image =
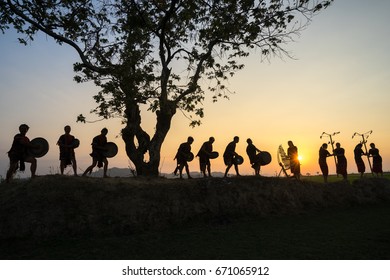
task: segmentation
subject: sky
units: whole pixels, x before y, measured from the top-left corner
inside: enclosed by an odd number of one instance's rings
[[[245,68],[229,81],[230,90],[234,91],[229,100],[221,100],[213,104],[210,93],[204,102],[205,116],[200,127],[189,128],[189,120],[179,111],[174,117],[171,128],[162,147],[160,169],[161,173],[171,173],[175,166],[174,156],[180,143],[185,142],[188,136],[194,137],[192,151],[196,154],[202,144],[211,136],[215,137],[214,149],[222,155],[227,144],[236,136],[240,137],[236,151],[244,157],[244,163],[239,167],[241,174],[253,175],[245,150],[247,138],[251,138],[256,147],[272,154],[272,163],[261,168],[261,175],[276,176],[280,170],[277,159],[277,149],[281,143],[287,151],[287,143],[290,139],[298,148],[301,159],[301,174],[319,174],[318,157],[319,147],[330,139],[320,137],[323,132],[330,133],[339,132],[333,140],[340,143],[346,152],[349,173],[357,173],[352,151],[361,138],[351,138],[355,132],[362,133],[373,130],[369,136],[368,143],[374,142],[382,155],[384,171],[390,171],[390,68],[390,33],[388,12],[390,8],[390,1],[376,0],[336,0],[330,7],[315,17],[308,28],[294,42],[286,46],[294,58],[273,58],[269,61],[263,61],[255,54],[244,60]],[[119,150],[117,157],[109,159],[109,167],[129,168],[133,166],[125,154],[123,141],[120,137],[121,119],[113,119],[87,124],[76,123],[76,116],[82,113],[92,120],[98,117],[87,113],[96,106],[92,96],[100,90],[91,83],[78,84],[73,81],[73,63],[80,59],[72,48],[55,44],[52,39],[41,34],[28,46],[19,45],[16,33],[10,30],[0,37],[0,175],[4,178],[9,165],[7,153],[20,124],[26,123],[31,127],[27,135],[31,139],[42,136],[49,141],[50,151],[43,157],[38,159],[38,175],[59,173],[59,150],[56,143],[66,124],[72,126],[72,133],[81,143],[75,154],[80,174],[91,164],[91,140],[104,127],[108,128],[108,140],[118,144]],[[150,133],[154,132],[155,116],[147,112],[143,117],[146,131]],[[212,171],[225,172],[222,156],[212,161]],[[189,163],[190,171],[199,171],[199,163],[197,159]],[[334,159],[328,158],[330,173],[335,173]],[[26,172],[17,176],[30,176],[28,167]],[[69,167],[65,172],[73,174]],[[368,172],[368,161],[364,158]]]

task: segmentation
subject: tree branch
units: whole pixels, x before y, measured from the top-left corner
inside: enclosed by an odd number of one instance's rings
[[[70,46],[75,49],[79,56],[82,61],[83,65],[93,71],[100,73],[100,74],[109,73],[109,69],[100,67],[98,67],[90,63],[79,46],[76,43],[69,39],[56,33],[50,29],[38,23],[32,19],[30,18],[21,11],[9,0],[7,0],[7,4],[8,3],[11,10],[17,15],[39,30],[43,32],[53,38]]]
[[[209,43],[207,48],[207,52],[201,56],[197,65],[195,73],[191,79],[188,86],[187,90],[183,91],[174,101],[177,105],[186,95],[193,93],[196,89],[197,84],[200,78],[201,73],[203,65],[204,62],[211,56],[214,46],[220,42],[218,40],[214,40]]]

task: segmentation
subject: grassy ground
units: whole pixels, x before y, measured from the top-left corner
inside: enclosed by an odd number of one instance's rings
[[[322,183],[324,182],[323,177],[320,175],[316,175],[318,176],[302,176],[303,180]],[[340,174],[339,176],[335,175],[329,175],[328,177],[328,181],[329,183],[338,182],[343,180],[343,178]],[[360,179],[360,174],[348,174],[348,181],[351,183],[353,183],[353,181]],[[374,178],[378,176],[375,176],[370,173],[366,174],[364,174],[364,178]],[[384,173],[382,177],[385,178],[390,179],[390,173]]]
[[[341,177],[330,176],[328,184],[323,184],[320,176],[304,177],[302,183],[291,179],[243,177],[226,180],[218,179],[174,180],[104,179],[73,178],[69,176],[51,176],[4,185],[0,190],[0,232],[3,237],[0,241],[0,259],[207,259],[390,259],[390,188],[388,179],[369,179],[359,180],[359,175],[349,175],[350,184],[343,182]],[[156,223],[162,225],[157,227],[149,226]]]
[[[99,238],[78,238],[35,240],[5,240],[0,243],[0,259],[7,259],[390,259],[390,204],[376,204],[355,207],[346,209],[335,209],[290,216],[258,218],[252,217],[229,220],[217,220],[206,223],[187,224],[178,228],[171,228],[160,231],[152,231],[119,237]]]

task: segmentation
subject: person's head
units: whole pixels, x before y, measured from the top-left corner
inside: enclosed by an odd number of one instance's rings
[[[19,127],[19,132],[22,134],[26,134],[29,129],[29,126],[26,124],[21,124]]]
[[[363,145],[361,144],[363,143],[360,143],[356,145],[356,149],[357,148],[361,149]]]
[[[248,137],[247,142],[248,144],[252,144],[253,143],[251,139],[249,138]]]
[[[209,140],[210,143],[214,143],[215,139],[214,137],[210,137]]]
[[[339,148],[341,147],[340,143],[336,143],[336,147]]]
[[[375,148],[375,144],[373,142],[372,144],[371,142],[370,147],[374,149]]]
[[[68,125],[67,124],[64,128],[65,133],[68,134],[70,133],[71,129],[72,128]]]
[[[191,144],[194,142],[194,138],[190,136],[189,136],[187,140],[188,143]]]
[[[327,149],[328,145],[325,143],[323,143],[321,147],[324,149]]]
[[[239,137],[237,136],[235,136],[233,140],[234,140],[235,143],[238,143],[239,141]]]
[[[106,135],[108,134],[108,129],[107,128],[103,128],[101,131],[101,134],[105,136]]]
[[[288,146],[291,147],[293,146],[293,142],[291,141],[292,140],[288,141]]]

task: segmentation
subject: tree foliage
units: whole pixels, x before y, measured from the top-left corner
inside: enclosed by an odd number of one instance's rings
[[[138,161],[140,166],[145,152],[152,152],[151,160],[158,164],[161,145],[169,129],[171,120],[177,109],[181,110],[189,116],[192,125],[200,124],[200,120],[204,115],[202,104],[206,94],[210,92],[214,101],[221,97],[227,97],[229,92],[225,82],[244,66],[240,60],[255,51],[261,59],[277,56],[288,55],[285,46],[306,27],[314,15],[329,5],[333,0],[193,0],[50,0],[46,1],[38,0],[23,1],[13,0],[0,0],[0,30],[4,32],[8,28],[12,27],[24,36],[19,39],[24,45],[33,40],[37,32],[43,32],[53,38],[60,44],[67,44],[74,48],[80,56],[80,61],[74,64],[76,82],[92,81],[102,89],[93,97],[98,105],[93,111],[103,118],[118,116],[122,117],[126,125],[123,132],[128,154],[137,167]],[[141,128],[140,104],[146,104],[150,110],[156,114],[156,131],[152,138]],[[81,114],[78,119],[84,120]]]

